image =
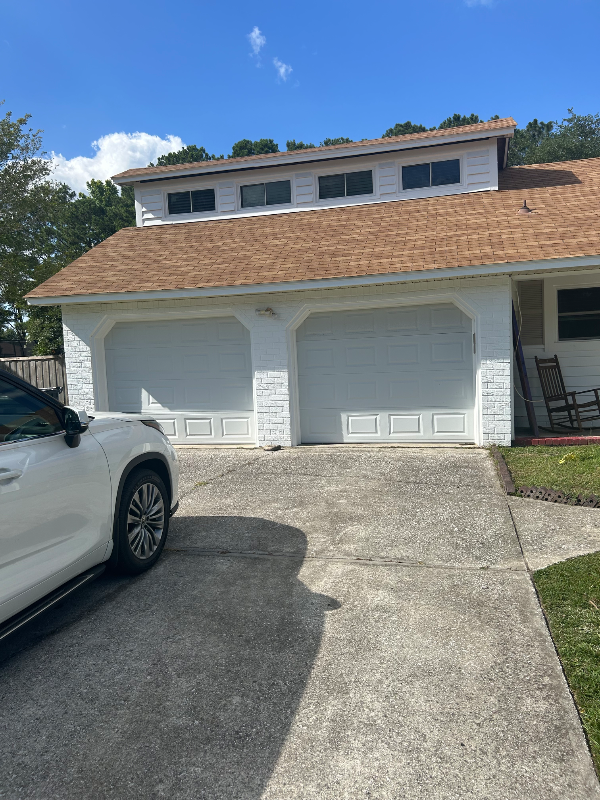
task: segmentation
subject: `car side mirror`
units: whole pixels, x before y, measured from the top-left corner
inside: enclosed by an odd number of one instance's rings
[[[80,435],[88,430],[89,422],[89,418],[85,410],[78,410],[68,407],[63,408],[65,435],[65,440],[68,446],[73,448],[78,446],[80,442]]]

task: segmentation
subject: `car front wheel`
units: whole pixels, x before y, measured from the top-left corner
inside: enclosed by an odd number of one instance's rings
[[[169,494],[161,478],[152,470],[135,470],[127,479],[123,488],[118,515],[115,542],[110,562],[118,571],[130,574],[138,574],[152,567],[158,559],[164,546],[169,526]]]

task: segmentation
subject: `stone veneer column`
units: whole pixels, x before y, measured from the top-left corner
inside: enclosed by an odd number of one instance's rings
[[[288,313],[275,317],[260,317],[248,309],[244,320],[250,329],[254,383],[254,392],[257,434],[257,442],[259,446],[274,444],[284,446],[291,446],[291,430],[288,341],[286,328]]]

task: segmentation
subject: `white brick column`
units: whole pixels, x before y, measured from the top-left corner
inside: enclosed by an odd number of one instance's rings
[[[79,409],[84,409],[91,414],[95,409],[95,403],[92,364],[91,346],[91,332],[97,322],[96,315],[73,314],[73,309],[67,306],[62,307],[64,345],[69,406]]]
[[[291,447],[291,424],[288,337],[286,328],[287,314],[275,317],[255,317],[250,324],[257,436],[257,445],[262,446],[272,444]]]

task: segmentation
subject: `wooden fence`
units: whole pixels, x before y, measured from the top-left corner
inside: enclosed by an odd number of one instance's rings
[[[39,388],[46,388],[63,387],[63,392],[58,396],[62,403],[68,404],[67,380],[64,357],[51,356],[33,356],[31,357],[18,357],[0,358],[0,367],[13,373]]]

